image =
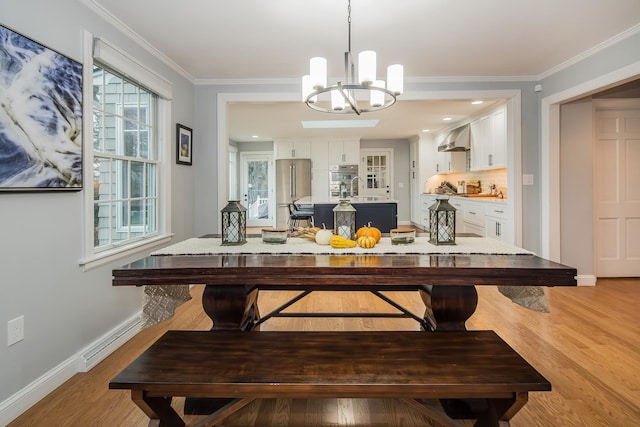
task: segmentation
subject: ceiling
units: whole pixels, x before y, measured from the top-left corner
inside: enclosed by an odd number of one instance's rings
[[[394,63],[404,64],[405,83],[443,79],[462,79],[535,81],[557,68],[586,54],[592,49],[622,34],[640,29],[640,0],[519,0],[352,0],[351,44],[353,53],[369,49],[377,51],[379,71]],[[330,79],[342,79],[344,72],[343,53],[348,49],[347,0],[85,0],[109,19],[141,39],[184,75],[196,82],[226,83],[243,81],[292,83],[308,72],[308,61],[313,56],[327,57]],[[302,103],[243,104],[231,108],[229,129],[233,140],[252,140],[251,135],[258,135],[260,140],[299,134],[302,115],[310,115],[318,121],[345,117],[310,111]],[[370,133],[357,132],[363,138],[405,138],[427,128],[443,127],[442,116],[463,117],[474,112],[468,101],[404,101],[400,98],[396,106],[378,113],[381,123]]]

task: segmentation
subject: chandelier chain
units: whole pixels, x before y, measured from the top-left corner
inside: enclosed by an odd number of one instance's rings
[[[348,3],[348,48],[348,52],[351,53],[351,0],[349,0]]]

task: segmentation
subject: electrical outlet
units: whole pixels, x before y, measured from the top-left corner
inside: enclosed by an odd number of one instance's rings
[[[7,345],[10,346],[24,339],[24,316],[19,317],[8,321],[7,328]]]

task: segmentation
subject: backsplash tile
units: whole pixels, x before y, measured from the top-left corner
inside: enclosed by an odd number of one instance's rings
[[[491,170],[460,173],[453,173],[433,175],[426,181],[424,191],[427,193],[435,193],[436,188],[445,180],[456,186],[459,181],[480,180],[482,192],[488,192],[492,184],[496,184],[496,191],[498,192],[502,191],[504,197],[507,198],[508,193],[507,182],[507,169],[505,168]]]

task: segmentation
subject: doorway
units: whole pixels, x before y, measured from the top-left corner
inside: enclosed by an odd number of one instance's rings
[[[242,204],[247,208],[247,226],[254,227],[264,227],[273,225],[274,217],[274,209],[275,205],[273,187],[274,178],[272,153],[268,152],[254,152],[248,153],[240,152],[240,182],[241,198]]]
[[[595,165],[594,178],[595,202],[596,272],[598,277],[640,277],[640,185],[640,168],[640,100],[634,100],[601,102],[596,105],[595,125]]]
[[[358,182],[358,192],[359,196],[382,197],[389,199],[393,199],[393,149],[361,149],[361,163],[359,167],[360,173],[360,182]]]

